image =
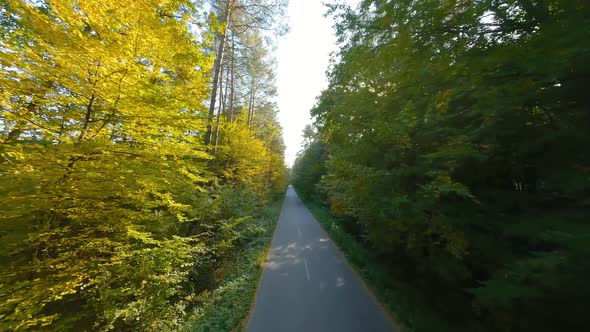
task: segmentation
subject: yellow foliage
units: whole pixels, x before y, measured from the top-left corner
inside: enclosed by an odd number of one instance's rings
[[[229,247],[235,237],[230,231],[216,228],[225,221],[211,220],[208,202],[214,201],[208,191],[218,184],[243,184],[265,197],[272,186],[281,189],[284,170],[282,148],[271,142],[280,132],[263,137],[241,124],[223,123],[216,157],[203,141],[206,118],[204,105],[209,93],[210,71],[214,59],[202,50],[212,42],[207,28],[197,34],[189,30],[189,20],[195,17],[195,4],[190,0],[98,1],[30,1],[8,0],[0,3],[0,13],[7,16],[0,23],[0,145],[0,235],[4,244],[0,249],[0,330],[31,329],[47,326],[54,330],[65,330],[82,321],[95,324],[81,328],[109,330],[128,327],[143,330],[159,330],[177,323],[186,306],[179,289],[203,251]],[[55,310],[68,307],[85,307],[83,312]],[[201,231],[198,238],[190,236],[196,229]]]
[[[222,124],[220,131],[219,145],[215,163],[224,179],[231,183],[247,185],[253,188],[262,196],[266,195],[269,189],[279,190],[283,188],[287,185],[286,172],[283,156],[272,149],[272,137],[266,137],[265,141],[260,138],[256,137],[256,133],[249,129],[243,123],[233,122],[227,122]]]
[[[99,324],[111,324],[131,307],[107,291],[111,280],[102,278],[121,261],[137,259],[154,245],[163,256],[168,247],[181,246],[175,254],[179,263],[191,260],[191,245],[169,236],[180,232],[191,211],[189,194],[198,190],[211,178],[206,161],[211,158],[195,131],[205,127],[201,114],[208,91],[209,71],[213,58],[204,54],[200,42],[186,27],[192,2],[183,0],[159,1],[52,1],[43,3],[9,0],[2,5],[10,23],[3,27],[0,85],[1,126],[0,203],[1,209],[0,232],[8,235],[0,256],[11,258],[2,263],[0,299],[0,329],[25,329],[52,324],[59,317],[46,308],[49,303],[69,303],[82,300],[74,295],[83,292],[89,302],[106,301],[88,313]],[[149,270],[125,270],[118,276],[120,284],[132,283],[137,279],[166,277],[172,284],[182,281],[187,269],[169,270],[176,258],[169,257],[166,263],[153,265]],[[148,321],[171,294],[156,295],[140,309],[133,309]]]

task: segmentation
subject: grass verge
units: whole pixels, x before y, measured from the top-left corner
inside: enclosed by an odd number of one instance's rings
[[[255,239],[239,250],[237,250],[225,259],[216,273],[216,279],[222,280],[220,286],[210,292],[203,294],[203,304],[198,307],[188,319],[183,330],[188,331],[208,332],[227,331],[240,331],[244,326],[253,301],[262,272],[274,231],[280,212],[284,195],[263,209],[260,217],[255,220],[256,227],[260,230]]]
[[[360,276],[368,287],[390,314],[400,331],[428,332],[432,331],[447,332],[463,330],[451,325],[448,321],[432,310],[428,302],[428,295],[422,293],[396,276],[395,271],[388,267],[376,257],[365,247],[339,225],[338,218],[332,214],[328,207],[316,201],[300,196],[306,206],[346,257],[348,261]]]

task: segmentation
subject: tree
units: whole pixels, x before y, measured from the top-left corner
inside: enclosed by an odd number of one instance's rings
[[[322,171],[300,184],[300,191],[324,192],[333,211],[356,218],[371,250],[404,271],[414,287],[444,300],[432,304],[447,315],[452,307],[460,318],[447,317],[446,321],[460,321],[469,330],[485,328],[466,325],[469,320],[481,322],[495,330],[556,330],[565,319],[572,330],[587,327],[583,316],[556,309],[551,303],[557,302],[578,313],[582,298],[575,294],[589,294],[577,265],[588,249],[575,233],[589,226],[577,216],[583,209],[590,184],[587,180],[588,104],[581,89],[590,76],[589,66],[580,59],[587,57],[588,28],[583,18],[590,9],[583,1],[407,1],[363,1],[356,10],[338,4],[329,8],[337,20],[335,28],[341,48],[329,73],[329,87],[322,93],[313,111],[316,127],[329,154]],[[309,160],[294,167],[294,180],[311,174]],[[568,239],[540,235],[539,225],[563,233]],[[316,154],[317,145],[311,143],[300,159]],[[460,294],[452,306],[447,300],[450,294]],[[571,287],[555,288],[566,283]]]
[[[224,65],[224,58],[226,50],[226,43],[228,31],[231,31],[232,36],[244,34],[247,36],[254,31],[267,31],[280,33],[287,30],[281,22],[281,18],[284,14],[284,9],[286,6],[286,1],[234,0],[224,0],[223,2],[213,1],[213,6],[218,8],[218,12],[222,18],[221,22],[222,26],[217,38],[218,48],[216,55],[216,61],[213,68],[214,75],[212,90],[209,107],[209,123],[205,137],[205,145],[210,144],[213,131],[212,122],[215,116],[215,109],[219,82],[222,80],[221,70]],[[232,37],[231,69],[227,71],[233,73],[236,65],[235,58],[235,39]],[[232,73],[231,87],[232,86],[230,103],[233,112],[234,81],[234,77]]]
[[[29,3],[17,1],[3,2],[2,46],[5,51],[2,57],[2,173],[0,197],[2,208],[3,259],[1,300],[2,329],[29,329],[47,327],[58,330],[76,328],[123,329],[141,316],[141,328],[158,330],[176,319],[187,304],[180,286],[186,279],[200,246],[195,238],[182,236],[191,212],[189,193],[201,189],[208,176],[204,162],[209,158],[194,130],[204,126],[203,120],[194,107],[202,104],[207,95],[208,70],[213,60],[203,53],[202,47],[186,26],[195,8],[189,1],[127,3],[126,7],[114,2],[72,4],[67,1]],[[66,309],[77,306],[86,308],[82,311]]]

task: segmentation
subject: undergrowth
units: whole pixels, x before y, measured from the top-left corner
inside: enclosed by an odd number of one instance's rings
[[[247,317],[254,298],[272,237],[280,212],[283,200],[282,195],[262,210],[260,216],[256,218],[250,228],[252,230],[242,245],[224,258],[214,276],[218,281],[218,286],[211,291],[201,294],[199,300],[200,304],[194,310],[184,327],[184,331],[210,332],[215,331],[239,331],[245,326]]]

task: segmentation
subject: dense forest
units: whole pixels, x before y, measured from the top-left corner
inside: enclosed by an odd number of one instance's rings
[[[401,285],[415,298],[414,303],[430,308],[431,316],[396,314],[400,322],[413,331],[590,331],[588,316],[590,256],[590,158],[588,146],[590,142],[590,2],[583,0],[492,0],[398,1],[365,0],[356,8],[339,5],[330,6],[339,45],[328,72],[329,83],[312,110],[315,124],[304,131],[304,148],[293,167],[293,184],[307,202],[319,201],[329,207],[334,218],[387,272],[392,292]]]
[[[275,103],[273,39],[285,31],[282,21],[285,5],[282,1],[249,0],[197,1],[185,0],[101,1],[43,0],[38,1],[4,0],[0,6],[0,330],[155,331],[180,330],[194,312],[202,314],[202,307],[225,276],[224,262],[237,252],[247,253],[273,225],[257,223],[263,210],[284,191],[288,181],[283,155],[284,146]]]

